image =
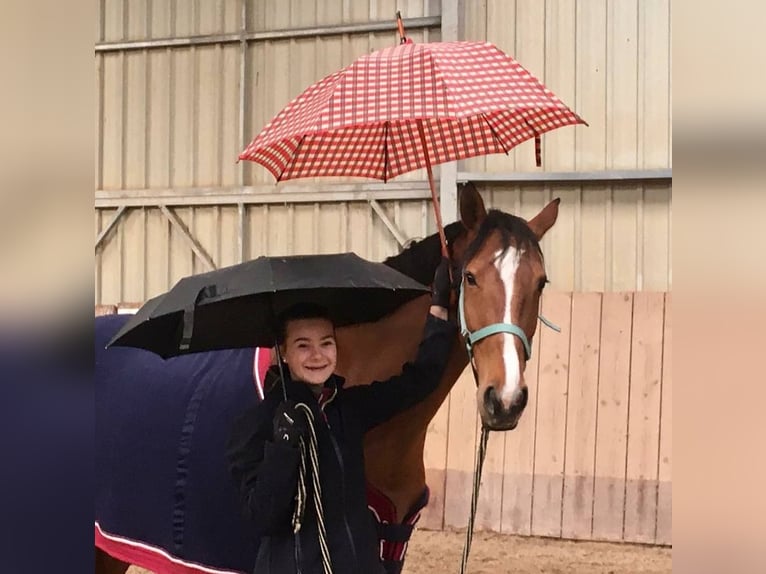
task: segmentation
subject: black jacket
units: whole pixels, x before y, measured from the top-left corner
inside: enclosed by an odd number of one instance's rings
[[[401,374],[386,381],[346,388],[341,377],[333,375],[324,385],[333,391],[321,406],[307,385],[289,380],[286,384],[288,398],[309,404],[315,415],[323,508],[332,567],[335,574],[376,574],[383,572],[374,520],[367,507],[362,438],[367,431],[426,398],[438,385],[444,370],[454,335],[454,325],[429,315],[416,360],[405,365]],[[273,420],[276,408],[283,399],[281,385],[275,385],[262,402],[239,418],[234,425],[228,449],[231,472],[239,488],[246,513],[253,522],[261,538],[254,573],[285,574],[296,572],[296,555],[300,556],[302,574],[322,573],[322,567],[313,494],[309,492],[302,528],[299,535],[300,550],[297,554],[291,522],[297,488],[299,450],[286,444],[273,442]]]

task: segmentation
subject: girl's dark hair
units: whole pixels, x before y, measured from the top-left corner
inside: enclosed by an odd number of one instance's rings
[[[335,325],[328,310],[321,305],[313,303],[299,303],[291,306],[278,315],[277,320],[278,327],[277,332],[277,340],[279,344],[285,343],[287,326],[290,321],[305,319],[324,319]]]

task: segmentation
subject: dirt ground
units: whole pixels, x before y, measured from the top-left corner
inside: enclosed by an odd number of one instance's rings
[[[656,574],[672,572],[672,549],[660,548],[634,545],[567,541],[520,537],[479,532],[474,535],[467,574]],[[464,539],[464,533],[416,531],[412,537],[403,574],[428,574],[459,573]],[[131,567],[127,574],[150,574],[144,570]]]

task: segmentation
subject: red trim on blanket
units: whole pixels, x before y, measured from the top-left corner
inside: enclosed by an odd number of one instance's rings
[[[102,550],[113,557],[126,563],[150,570],[156,574],[244,574],[237,571],[216,569],[182,560],[169,554],[164,550],[148,545],[144,543],[104,532],[96,521],[95,526],[95,545]]]
[[[399,522],[395,505],[387,496],[378,490],[369,483],[366,484],[366,495],[368,507],[373,513],[380,524],[395,524]],[[383,540],[379,540],[381,560],[398,561],[402,561],[407,551],[408,542],[394,542]],[[413,526],[419,521],[423,509],[426,505],[421,506],[418,503],[410,510],[402,523]],[[424,496],[427,491],[427,487]]]

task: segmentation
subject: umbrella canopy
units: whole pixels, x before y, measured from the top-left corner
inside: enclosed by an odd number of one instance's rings
[[[362,56],[349,66],[330,75],[308,88],[273,118],[240,155],[240,159],[254,161],[266,167],[278,181],[314,176],[358,176],[386,181],[401,174],[432,165],[486,154],[505,153],[522,142],[557,128],[585,122],[515,60],[490,43],[460,41],[417,44],[409,42]]]
[[[260,257],[251,261],[182,279],[168,292],[147,302],[112,339],[108,346],[126,346],[143,348],[165,357],[208,350],[249,347],[270,347],[274,345],[277,333],[276,316],[294,304],[305,302],[316,303],[326,307],[337,326],[377,321],[409,301],[430,291],[427,287],[383,264],[370,262],[352,253],[337,254],[278,257]]]

